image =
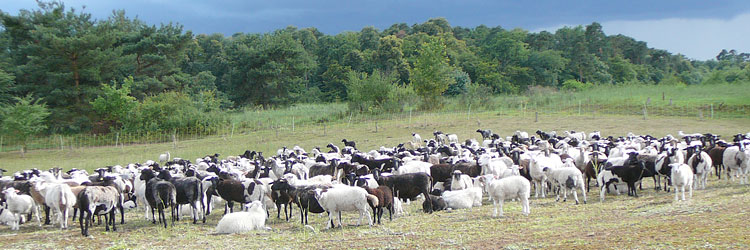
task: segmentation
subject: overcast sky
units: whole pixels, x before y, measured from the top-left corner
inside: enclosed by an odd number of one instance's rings
[[[722,0],[718,1],[678,0],[576,1],[546,0],[527,1],[425,0],[330,0],[326,1],[304,0],[283,1],[267,0],[65,0],[66,6],[78,9],[85,5],[85,11],[100,19],[105,19],[116,9],[124,9],[129,16],[138,18],[152,24],[175,22],[196,33],[221,33],[228,35],[239,32],[255,33],[272,31],[291,25],[301,28],[314,27],[327,34],[336,34],[343,31],[357,31],[366,26],[376,26],[380,31],[395,23],[419,24],[433,17],[444,17],[454,26],[473,27],[482,24],[492,27],[499,26],[509,29],[521,28],[535,32],[547,30],[552,32],[562,26],[585,25],[595,21],[601,23],[607,35],[623,34],[646,42],[651,47],[685,55],[690,58],[704,60],[714,58],[721,49],[736,49],[742,52],[750,52],[750,0]],[[20,9],[37,9],[35,0],[0,0],[0,10],[16,15]]]

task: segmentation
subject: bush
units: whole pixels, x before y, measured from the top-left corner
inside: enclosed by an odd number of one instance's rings
[[[591,83],[585,83],[572,79],[568,79],[563,82],[562,85],[561,89],[566,90],[574,91],[578,91],[585,90],[593,86]]]
[[[210,130],[215,129],[218,125],[225,124],[228,120],[227,116],[220,109],[220,101],[216,99],[213,92],[200,92],[195,96],[191,96],[176,92],[165,92],[155,96],[150,96],[145,98],[137,107],[132,110],[130,114],[123,122],[123,129],[130,132],[170,132],[175,131]]]
[[[357,72],[349,72],[349,80],[345,84],[347,90],[350,110],[362,112],[379,113],[385,111],[401,111],[409,99],[414,99],[413,91],[409,86],[398,86],[396,77],[390,74],[383,74],[376,70],[372,74],[368,75],[367,73]]]

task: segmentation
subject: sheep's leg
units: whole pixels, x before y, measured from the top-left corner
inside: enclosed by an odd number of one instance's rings
[[[495,199],[493,199],[493,204],[494,210],[493,217],[497,217],[498,213],[498,201]]]
[[[499,199],[498,206],[499,204],[499,217],[503,217],[504,215],[503,211],[503,207],[504,199]]]
[[[674,200],[675,202],[679,201],[678,188],[675,187],[674,190],[675,197]]]
[[[45,215],[44,225],[49,225],[51,223],[50,218],[50,214],[49,216],[50,211],[50,207],[45,204],[46,205],[42,205],[44,209]]]
[[[588,203],[587,202],[586,192],[582,186],[581,189],[581,190],[583,198],[584,204]]]
[[[112,231],[115,232],[117,231],[116,226],[116,213],[114,209],[114,207],[110,212],[110,218],[112,226]]]
[[[329,219],[329,223],[326,229],[329,229],[334,227],[335,214],[330,212],[328,212]]]
[[[681,189],[682,195],[682,200],[684,201],[686,200],[685,197],[686,199],[685,194],[685,190],[687,185],[682,185]]]
[[[605,198],[605,194],[606,188],[607,185],[605,184],[606,185],[602,185],[600,193],[600,202],[603,202]]]
[[[520,198],[520,200],[522,204],[522,213],[526,216],[528,216],[530,213],[529,200],[525,195],[522,195]]]

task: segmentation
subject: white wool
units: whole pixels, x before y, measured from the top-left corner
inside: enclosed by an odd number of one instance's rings
[[[669,165],[672,167],[671,176],[672,174],[672,185],[675,192],[675,201],[678,201],[678,189],[682,191],[682,200],[685,201],[685,189],[687,188],[689,191],[689,197],[693,198],[692,197],[693,173],[691,167],[686,164],[682,163],[673,163]]]
[[[454,209],[464,209],[468,208],[481,206],[482,196],[482,189],[478,187],[473,187],[469,188],[455,191],[445,191],[442,196],[448,207]]]
[[[480,179],[485,182],[485,189],[491,197],[495,207],[493,216],[503,216],[503,206],[504,200],[511,199],[519,199],[522,205],[522,212],[525,216],[530,214],[529,202],[530,190],[530,183],[526,178],[519,176],[512,176],[507,178],[490,180],[484,179]]]
[[[266,213],[261,202],[259,201],[255,201],[246,205],[247,211],[230,213],[223,216],[216,226],[216,232],[221,234],[242,233],[254,230],[268,230],[265,226],[266,218]]]

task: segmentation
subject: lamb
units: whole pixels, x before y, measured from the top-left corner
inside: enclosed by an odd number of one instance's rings
[[[265,224],[267,217],[267,215],[262,203],[259,201],[252,201],[254,202],[244,205],[247,211],[230,213],[223,216],[217,225],[215,231],[220,234],[225,234],[242,233],[254,230],[271,230]]]
[[[479,187],[470,187],[470,188],[454,191],[447,191],[443,192],[442,197],[446,204],[448,208],[455,209],[465,209],[473,207],[477,207],[482,205],[482,189]]]
[[[504,200],[509,199],[519,199],[522,206],[522,213],[527,216],[530,214],[529,202],[530,192],[530,182],[525,178],[521,176],[511,176],[501,179],[488,180],[485,178],[480,176],[480,181],[484,182],[485,191],[486,191],[492,199],[495,208],[494,211],[493,216],[498,217],[498,207],[499,209],[499,216],[503,217],[503,208],[502,208]]]
[[[671,171],[672,179],[672,183],[675,193],[675,202],[679,201],[678,196],[678,189],[681,189],[682,193],[682,201],[685,201],[685,188],[687,187],[689,191],[689,197],[692,197],[693,185],[693,178],[694,176],[691,168],[689,165],[682,163],[672,163],[670,165],[672,169]]]
[[[459,170],[454,170],[451,180],[451,190],[455,191],[458,190],[467,189],[472,186],[472,180],[469,176],[464,174]]]
[[[573,167],[564,167],[555,169],[549,168],[544,168],[543,171],[547,177],[559,186],[561,190],[564,195],[563,202],[567,201],[567,194],[568,190],[572,191],[577,205],[579,202],[576,189],[580,187],[585,205],[587,201],[586,196],[586,192],[582,174],[577,168]],[[555,201],[559,201],[560,197],[559,192]],[[566,159],[566,163],[573,160],[571,159]]]
[[[322,189],[319,188],[315,190],[316,194],[316,198],[321,206],[329,213],[330,224],[327,223],[327,228],[335,227],[336,215],[339,218],[338,223],[339,227],[342,227],[341,214],[342,211],[359,211],[360,217],[357,225],[361,224],[362,217],[367,217],[367,218],[371,227],[373,222],[367,209],[368,205],[368,201],[375,206],[377,206],[379,201],[375,196],[369,194],[363,189],[359,187],[354,187],[343,185],[334,185],[334,188]]]
[[[112,186],[87,186],[77,195],[77,202],[76,206],[81,210],[79,219],[79,223],[82,231],[81,232],[83,236],[89,236],[89,227],[92,223],[93,214],[104,213],[105,215],[105,230],[109,232],[109,224],[112,224],[112,230],[116,232],[115,213],[116,208],[120,202],[120,196],[118,190]]]
[[[32,197],[28,195],[24,194],[19,194],[19,191],[12,187],[10,187],[2,191],[5,197],[6,205],[7,210],[13,215],[15,219],[11,224],[11,230],[19,231],[19,226],[22,219],[22,215],[29,215],[33,212],[35,215],[40,227],[42,227],[38,206]]]

